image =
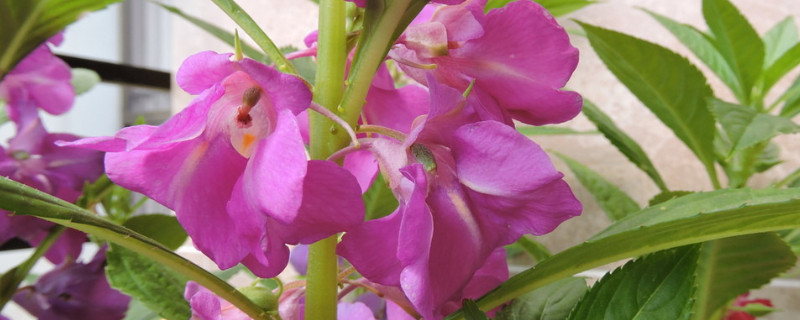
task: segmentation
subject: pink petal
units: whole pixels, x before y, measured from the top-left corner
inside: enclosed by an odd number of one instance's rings
[[[234,63],[230,59],[233,53],[225,53],[221,54],[211,51],[203,51],[187,58],[180,66],[176,74],[176,80],[180,87],[190,94],[198,94],[216,84],[221,83],[224,78],[233,73],[236,69]]]

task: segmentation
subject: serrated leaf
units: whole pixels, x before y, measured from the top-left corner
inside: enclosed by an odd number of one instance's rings
[[[759,113],[748,107],[729,103],[716,99],[711,99],[711,106],[715,115],[725,131],[730,141],[733,146],[730,151],[732,153],[737,152],[765,141],[768,141],[779,133],[793,133],[800,132],[800,127],[789,119],[768,114]]]
[[[579,134],[596,134],[599,132],[593,131],[580,131],[573,129],[564,127],[546,126],[534,126],[520,125],[515,129],[524,135],[556,135]]]
[[[180,224],[175,216],[159,214],[147,214],[132,217],[124,222],[123,226],[128,228],[152,239],[157,241],[171,250],[175,250],[185,242],[188,236]]]
[[[187,301],[183,298],[183,294],[187,280],[186,278],[167,269],[163,266],[122,247],[111,243],[107,255],[106,273],[111,286],[126,294],[136,298],[163,317],[170,319],[187,319],[191,317],[191,309]]]
[[[754,190],[744,188],[740,189],[726,189],[689,195],[665,202],[657,206],[648,208],[619,221],[589,240],[559,253],[529,269],[514,276],[476,301],[482,310],[489,310],[523,294],[563,278],[622,259],[639,256],[658,251],[711,240],[741,235],[796,228],[800,227],[800,193],[795,189],[772,189]],[[463,315],[454,312],[448,319],[460,319]]]
[[[75,94],[79,95],[88,91],[101,81],[100,76],[94,71],[89,69],[81,68],[72,68],[71,71],[72,74],[71,83],[74,89]]]
[[[712,314],[740,295],[769,283],[771,279],[777,276],[790,268],[795,264],[797,258],[787,244],[775,233],[761,233],[728,238],[703,243],[700,247],[695,282],[697,288],[694,294],[693,319],[701,320],[710,319]]]
[[[800,229],[793,229],[789,230],[783,230],[778,232],[779,236],[782,238],[795,254],[800,254]]]
[[[586,280],[582,278],[570,277],[555,282],[525,294],[514,300],[497,313],[494,320],[565,320],[573,308],[590,288],[586,285]]]
[[[744,99],[742,103],[749,104],[750,100],[751,89],[761,73],[764,62],[765,50],[763,42],[755,30],[740,12],[727,0],[704,0],[702,7],[703,15],[714,39],[714,45],[725,59],[737,78],[741,86]]]
[[[780,111],[779,115],[786,118],[792,118],[800,113],[800,76],[798,76],[790,87],[782,94],[781,99],[785,101],[783,106]]]
[[[587,117],[609,141],[635,165],[649,176],[659,188],[663,192],[668,190],[665,183],[657,170],[647,155],[637,142],[616,126],[612,119],[589,100],[585,99],[582,111]]]
[[[657,20],[660,24],[666,28],[680,41],[697,57],[729,87],[739,100],[743,100],[744,97],[741,85],[735,74],[724,58],[714,45],[708,35],[690,25],[680,23],[670,18],[666,17],[645,9],[643,10]]]
[[[611,221],[616,221],[623,218],[630,213],[638,211],[641,209],[637,203],[624,192],[616,186],[612,184],[599,174],[577,161],[559,153],[554,153],[565,162],[581,183],[594,197],[599,205],[607,215]]]
[[[798,36],[797,27],[794,22],[794,17],[789,16],[778,23],[763,35],[763,40],[765,47],[765,57],[764,64],[765,68],[771,65],[790,48],[799,41]]]
[[[205,287],[224,299],[234,304],[241,310],[254,319],[268,319],[266,312],[258,307],[228,284],[214,276],[202,268],[170,251],[157,242],[126,228],[108,221],[86,210],[58,198],[4,177],[0,177],[0,208],[17,214],[36,216],[49,221],[90,234],[118,245],[145,256],[157,263],[187,277]]]
[[[0,52],[0,80],[22,59],[38,46],[86,13],[104,8],[108,5],[122,0],[0,0]]]
[[[692,191],[669,191],[663,192],[658,194],[652,198],[648,202],[648,206],[654,206],[661,203],[674,199],[690,194],[695,193]]]
[[[158,5],[171,12],[177,15],[205,31],[234,48],[234,34],[218,27],[204,20],[194,16],[188,15],[176,7],[171,6],[161,3],[157,3]],[[260,51],[245,43],[241,43],[243,54],[248,57],[266,64],[270,64],[270,59]]]
[[[788,50],[763,72],[760,85],[762,93],[768,92],[776,82],[800,64],[800,43],[797,43]]]
[[[622,267],[603,277],[578,304],[570,315],[570,320],[590,320],[594,319],[611,320],[653,320],[662,319],[667,320],[688,319],[692,303],[692,283],[686,279],[692,279],[698,253],[697,245],[657,252],[627,263]]]
[[[715,131],[714,119],[708,109],[706,99],[713,95],[702,73],[687,60],[666,48],[624,34],[578,22],[585,30],[592,46],[606,65],[626,87],[689,147],[703,164],[713,181],[717,181],[714,166],[713,142]]]
[[[234,0],[211,0],[251,37],[251,38],[275,64],[277,69],[286,73],[297,74],[297,72],[292,64],[288,61],[280,50],[252,18],[249,14],[242,9]]]
[[[398,207],[398,202],[394,195],[381,174],[379,174],[375,179],[369,189],[363,194],[363,198],[365,206],[365,220],[372,220],[387,216],[393,212]]]

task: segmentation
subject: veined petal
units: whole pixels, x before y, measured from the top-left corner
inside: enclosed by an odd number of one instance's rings
[[[390,286],[399,286],[399,276],[403,267],[397,257],[399,229],[403,214],[398,211],[380,219],[367,221],[360,226],[346,233],[339,244],[336,252],[346,259],[365,277],[371,281]]]
[[[232,53],[226,53],[220,54],[213,51],[204,51],[195,54],[187,58],[180,66],[176,74],[176,81],[182,89],[191,94],[199,94],[205,90],[221,82],[226,77],[236,70],[235,64],[231,59]]]
[[[261,99],[269,99],[274,108],[278,112],[284,109],[288,109],[295,115],[307,109],[311,102],[312,96],[310,91],[303,80],[293,75],[285,74],[251,59],[244,59],[239,62],[239,67],[250,75],[254,81],[268,94]]]

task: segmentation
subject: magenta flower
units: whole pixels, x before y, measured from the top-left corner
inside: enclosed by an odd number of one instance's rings
[[[450,4],[452,5],[461,3],[465,1],[466,0],[430,0],[430,2],[437,3],[446,4]],[[368,0],[347,0],[347,1],[355,3],[358,7],[366,7],[367,1],[370,1]]]
[[[384,218],[368,221],[345,235],[338,250],[367,279],[380,284],[400,287],[424,319],[437,319],[451,309],[449,302],[459,303],[466,295],[470,280],[476,277],[478,270],[486,265],[496,248],[513,242],[524,234],[540,235],[550,232],[562,222],[580,214],[581,206],[541,148],[509,126],[495,121],[476,121],[477,115],[472,111],[478,99],[472,96],[466,101],[459,91],[431,81],[431,109],[426,117],[417,121],[405,141],[378,139],[369,146],[378,158],[383,172],[400,203],[398,210]]]
[[[38,47],[15,66],[0,82],[0,99],[5,100],[8,106],[8,113],[10,118],[17,123],[23,125],[31,119],[38,117],[37,108],[41,108],[47,112],[56,115],[64,113],[70,109],[74,100],[74,90],[71,84],[71,72],[69,66],[52,53],[46,42]],[[62,37],[60,33],[47,41],[57,46],[61,42]]]
[[[186,92],[199,95],[188,107],[159,127],[139,126],[123,129],[114,137],[82,140],[79,145],[110,151],[106,157],[106,168],[109,178],[120,185],[148,196],[173,210],[198,249],[207,255],[223,269],[243,263],[260,277],[274,277],[288,264],[289,251],[285,244],[310,243],[348,229],[362,222],[364,209],[359,186],[352,175],[332,162],[308,160],[296,117],[310,105],[311,95],[304,82],[296,77],[282,73],[250,59],[230,61],[231,54],[201,52],[187,59],[178,71],[177,81]]]
[[[66,261],[59,265],[53,270],[41,276],[33,286],[24,287],[13,296],[14,301],[40,320],[104,320],[123,319],[130,301],[129,297],[113,289],[109,285],[104,272],[105,252],[104,247],[95,256],[92,261],[86,264],[72,261]]]
[[[96,180],[102,173],[102,152],[57,146],[55,141],[72,141],[78,139],[77,136],[66,134],[53,134],[46,132],[39,119],[34,118],[19,129],[18,134],[10,140],[7,150],[0,146],[0,175],[22,183],[70,202],[76,201],[81,193],[85,183]],[[38,245],[55,224],[30,216],[10,216],[8,212],[0,210],[0,244],[14,237],[18,237],[34,245]],[[47,258],[54,263],[62,263],[67,257],[76,258],[81,251],[81,244],[87,240],[85,234],[69,228],[46,254]]]
[[[251,320],[249,316],[225,300],[219,297],[207,289],[192,281],[188,281],[186,285],[184,297],[189,303],[192,308],[192,320]]]
[[[389,54],[411,77],[424,84],[428,81],[425,74],[431,69],[437,81],[463,91],[474,81],[474,93],[478,95],[486,108],[477,110],[482,120],[495,120],[511,124],[511,118],[534,125],[564,122],[580,113],[582,98],[575,92],[558,90],[564,86],[578,64],[578,51],[570,45],[568,35],[549,13],[536,2],[525,0],[512,2],[503,8],[495,9],[484,15],[485,0],[470,0],[455,6],[440,6],[429,21],[409,27]]]

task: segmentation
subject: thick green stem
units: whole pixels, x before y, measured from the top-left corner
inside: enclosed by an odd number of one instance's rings
[[[336,113],[342,96],[345,66],[347,58],[345,24],[345,2],[341,0],[320,0],[320,10],[317,59],[318,63],[314,94],[314,100],[323,107]],[[336,319],[338,260],[335,251],[337,240],[337,234],[311,245],[309,251],[305,308],[305,319]],[[347,145],[350,139],[346,131],[338,128],[332,120],[316,112],[309,112],[310,132],[310,154],[312,159],[325,159],[337,150]]]
[[[0,281],[4,286],[0,289],[0,312],[6,304],[12,297],[21,283],[27,276],[32,268],[36,263],[52,246],[58,238],[66,229],[62,226],[54,226],[49,232],[42,242],[37,247],[31,256],[19,265],[12,269],[2,276],[2,281]]]

